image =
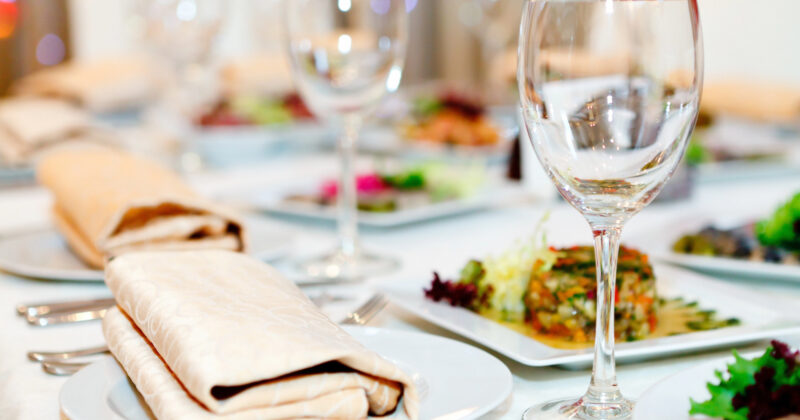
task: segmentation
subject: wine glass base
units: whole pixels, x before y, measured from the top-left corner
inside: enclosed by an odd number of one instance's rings
[[[298,264],[298,269],[311,279],[335,282],[355,281],[362,280],[370,276],[388,273],[397,269],[400,265],[398,260],[392,258],[363,252],[359,252],[354,255],[347,255],[339,251],[303,261]]]
[[[607,404],[590,403],[582,398],[573,398],[550,401],[531,407],[524,412],[522,418],[524,420],[631,420],[634,402],[628,400]]]

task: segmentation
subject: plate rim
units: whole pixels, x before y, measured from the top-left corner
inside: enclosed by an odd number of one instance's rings
[[[467,347],[476,354],[496,364],[497,374],[503,376],[506,383],[502,390],[498,390],[497,396],[488,403],[476,409],[461,419],[465,420],[476,419],[501,405],[513,393],[513,376],[507,365],[490,353],[480,348],[461,341],[425,332],[417,331],[365,326],[340,326],[358,341],[359,334],[363,337],[388,334],[392,335],[411,336],[428,340],[448,342],[452,345]],[[70,403],[65,404],[66,394],[70,386],[76,381],[83,380],[84,376],[97,375],[101,373],[93,373],[104,367],[111,365],[127,379],[127,375],[112,355],[104,355],[69,378],[60,388],[58,396],[59,410],[73,420],[96,420],[69,416]],[[107,404],[107,393],[96,397],[96,401],[102,401]],[[110,387],[104,385],[103,390],[107,391]]]
[[[787,316],[783,316],[766,325],[748,325],[728,327],[716,330],[692,332],[693,337],[705,336],[702,340],[680,341],[656,344],[656,346],[624,347],[615,346],[616,360],[624,362],[630,360],[635,362],[645,358],[655,358],[675,354],[681,354],[721,348],[755,342],[773,337],[800,333],[800,317],[793,319]],[[556,350],[570,353],[545,357],[530,356],[483,338],[479,334],[460,324],[437,316],[424,310],[419,309],[415,303],[406,301],[403,295],[409,289],[399,289],[387,283],[377,286],[393,303],[405,311],[452,332],[524,365],[534,367],[559,366],[570,368],[580,367],[591,363],[593,359],[592,347],[578,350]],[[755,296],[743,287],[703,275],[694,271],[668,265],[668,269],[678,274],[682,272],[706,282],[706,286],[713,286],[716,290],[733,297],[746,295],[759,307],[766,307],[768,299],[788,306],[786,299],[779,296],[771,296],[761,293]],[[455,308],[462,310],[468,316],[476,317],[482,325],[491,325],[495,328],[503,328],[514,334],[542,345],[545,345],[532,338],[505,327],[498,323],[462,308]],[[651,340],[663,340],[671,337],[664,337]],[[439,302],[442,306],[447,303]]]
[[[17,262],[0,254],[0,274],[4,273],[19,277],[43,281],[89,283],[98,283],[104,281],[104,271],[100,269],[94,269],[87,266],[79,269],[62,269],[50,268]],[[296,239],[296,235],[290,230],[285,228],[270,228],[267,223],[251,218],[246,218],[245,225],[250,226],[261,224],[262,229],[269,228],[273,230],[272,234],[281,238],[283,245],[259,252],[248,252],[252,257],[265,261],[275,261],[289,253]],[[33,235],[55,235],[61,239],[68,252],[72,252],[62,234],[52,225],[47,225],[15,232],[5,235],[0,235],[0,244]]]

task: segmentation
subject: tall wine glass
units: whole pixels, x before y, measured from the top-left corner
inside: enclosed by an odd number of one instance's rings
[[[297,87],[306,102],[316,114],[328,119],[344,130],[338,142],[338,154],[340,162],[339,185],[337,196],[339,237],[339,247],[331,254],[303,262],[300,267],[311,277],[329,279],[358,279],[368,275],[389,271],[397,265],[396,260],[366,253],[359,247],[357,225],[357,196],[354,166],[357,138],[364,119],[374,110],[386,93],[396,91],[400,84],[408,34],[408,13],[416,2],[401,0],[290,0],[284,2],[289,55]]]
[[[614,314],[616,267],[621,230],[626,221],[650,203],[670,177],[683,155],[696,119],[702,82],[703,66],[702,39],[696,0],[529,0],[525,6],[520,32],[518,67],[518,80],[525,125],[538,158],[563,197],[587,219],[594,235],[597,265],[597,306],[594,367],[588,391],[582,397],[550,402],[532,407],[524,415],[524,419],[630,419],[633,403],[624,398],[617,386],[614,356]]]

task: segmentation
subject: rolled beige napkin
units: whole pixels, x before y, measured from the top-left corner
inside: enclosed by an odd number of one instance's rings
[[[176,250],[221,249],[243,252],[245,245],[243,226],[238,217],[228,210],[204,199],[191,190],[176,174],[153,162],[116,150],[95,148],[78,150],[69,149],[51,153],[42,159],[37,170],[37,178],[54,194],[54,216],[56,225],[75,253],[91,266],[103,267],[105,259],[128,252],[148,250]]]
[[[109,133],[93,125],[90,117],[84,112],[65,102],[52,99],[26,98],[13,98],[0,101],[0,159],[7,163],[18,164],[29,162],[51,147],[67,143],[81,143],[86,142],[110,144],[116,143]]]
[[[158,419],[286,419],[293,418],[362,419],[368,414],[383,415],[394,411],[402,398],[403,408],[412,420],[418,416],[418,398],[413,382],[402,370],[357,342],[327,317],[295,286],[270,266],[244,255],[223,251],[196,251],[128,254],[111,260],[106,269],[106,282],[119,305],[104,318],[103,331],[110,349]]]
[[[12,88],[15,93],[25,95],[50,96],[72,101],[94,112],[108,112],[131,108],[144,104],[157,95],[159,87],[158,77],[152,63],[145,58],[134,56],[125,56],[70,62],[42,70],[22,79]]]
[[[800,121],[800,86],[793,86],[776,83],[745,80],[730,80],[709,81],[705,83],[701,103],[701,112],[711,115],[728,115],[760,122],[775,123],[790,123]]]
[[[284,95],[290,93],[294,88],[289,63],[284,54],[260,54],[232,59],[222,67],[220,74],[223,89],[226,95],[237,95],[241,94],[254,95]]]

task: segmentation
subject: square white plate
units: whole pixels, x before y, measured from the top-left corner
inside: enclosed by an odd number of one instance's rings
[[[639,341],[616,343],[616,359],[622,362],[631,362],[668,355],[743,344],[784,335],[800,333],[800,314],[796,309],[798,303],[778,296],[769,296],[706,277],[695,273],[666,265],[657,265],[655,269],[659,295],[665,297],[682,297],[688,301],[698,301],[701,308],[716,310],[720,318],[738,318],[742,324],[738,326]],[[463,308],[454,307],[442,302],[436,303],[425,298],[421,287],[386,286],[380,288],[394,304],[412,313],[494,350],[520,363],[531,366],[543,366],[560,365],[570,368],[582,368],[591,364],[593,357],[592,348],[569,350],[553,348]]]
[[[697,270],[713,273],[758,279],[770,278],[796,282],[800,282],[800,265],[791,265],[776,263],[751,261],[731,258],[694,255],[674,252],[671,247],[681,236],[697,232],[706,226],[713,225],[719,228],[730,228],[740,226],[757,219],[757,217],[726,220],[723,217],[700,216],[680,218],[671,223],[665,223],[643,236],[641,242],[635,238],[628,242],[635,243],[643,248],[655,259]],[[647,240],[643,238],[663,238],[657,241]],[[674,228],[679,225],[679,229]]]
[[[503,200],[517,199],[526,194],[521,188],[508,182],[499,182],[488,186],[482,191],[471,197],[444,201],[428,204],[417,207],[388,212],[372,212],[358,211],[358,223],[362,226],[377,228],[390,228],[484,210],[493,206]],[[283,198],[292,193],[313,191],[308,185],[298,185],[279,190],[263,191],[253,193],[244,198],[248,204],[261,211],[265,211],[272,214],[328,221],[335,221],[337,217],[337,206],[323,206],[312,203],[288,202]]]

